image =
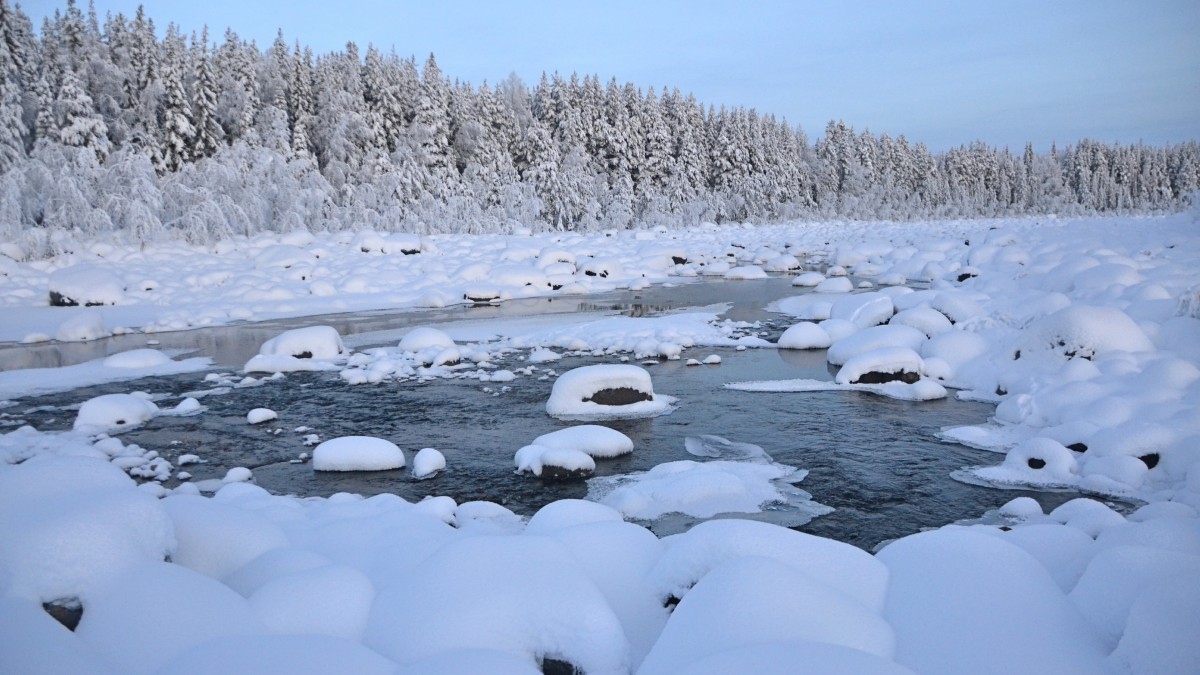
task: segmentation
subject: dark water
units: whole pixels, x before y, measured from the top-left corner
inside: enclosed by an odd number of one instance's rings
[[[571,425],[548,417],[543,410],[553,382],[521,376],[497,396],[500,385],[464,379],[349,386],[335,373],[299,373],[255,387],[235,388],[201,398],[209,411],[194,417],[158,417],[144,428],[123,434],[122,439],[174,460],[183,453],[195,453],[208,462],[184,467],[195,479],[219,478],[232,466],[251,467],[258,485],[277,493],[320,497],[343,491],[365,494],[391,492],[413,501],[429,495],[448,495],[460,502],[489,499],[526,515],[553,499],[585,497],[588,488],[584,482],[553,483],[514,474],[513,453],[539,435]],[[762,446],[776,461],[811,471],[800,487],[836,510],[796,529],[871,548],[878,542],[984,513],[1019,495],[1033,496],[1048,510],[1075,495],[991,489],[952,481],[948,474],[964,466],[997,463],[999,455],[938,441],[933,435],[944,426],[981,423],[994,411],[991,405],[950,400],[927,402],[897,401],[859,392],[759,393],[726,390],[722,385],[732,381],[799,378],[832,379],[822,351],[699,349],[685,350],[684,359],[720,354],[722,365],[689,367],[677,360],[648,366],[658,392],[681,399],[674,413],[656,418],[605,423],[634,439],[634,454],[597,462],[597,476],[647,470],[662,462],[694,458],[683,449],[686,436],[710,434]],[[782,279],[732,284],[703,284],[574,301],[570,310],[613,309],[634,315],[712,302],[733,302],[730,318],[763,321],[762,330],[773,340],[791,321],[760,310],[772,299],[796,293]],[[417,481],[409,471],[336,473],[314,472],[310,464],[293,461],[313,448],[304,445],[304,436],[312,432],[324,440],[344,435],[371,435],[393,440],[411,456],[422,447],[435,447],[447,457],[448,470],[435,478]],[[169,408],[183,395],[213,388],[199,373],[87,388],[67,393],[25,399],[0,413],[0,429],[27,422],[43,430],[68,429],[75,414],[68,408],[101,393],[141,390],[168,397],[158,403]],[[433,320],[431,314],[361,317],[348,321],[358,332],[389,329]],[[289,324],[255,325],[247,337],[230,337],[226,344],[260,343]],[[278,420],[253,427],[244,421],[247,411],[262,406],[278,412]],[[570,357],[549,365],[558,372],[615,358]],[[441,318],[476,318],[499,309],[489,308],[444,311]],[[203,347],[220,362],[238,362],[240,350],[222,352],[216,342]],[[210,334],[239,336],[239,329],[213,329]],[[240,379],[240,375],[226,368],[218,372]],[[513,368],[525,365],[514,360],[500,366]]]

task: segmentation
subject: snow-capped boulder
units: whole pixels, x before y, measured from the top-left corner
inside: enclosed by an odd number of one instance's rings
[[[55,334],[55,339],[61,342],[76,341],[86,341],[106,337],[111,334],[100,312],[95,310],[88,310],[79,313],[66,320],[59,326]]]
[[[633,440],[619,431],[603,426],[586,424],[566,428],[537,437],[532,444],[547,447],[569,448],[582,451],[594,458],[611,458],[630,453],[634,450]]]
[[[857,355],[847,360],[835,377],[837,384],[882,384],[890,382],[902,382],[910,385],[921,379],[923,364],[921,357],[912,349],[905,347],[884,347]]]
[[[457,346],[455,342],[443,331],[428,326],[420,326],[411,330],[402,337],[398,345],[399,349],[404,352],[421,352],[438,348],[438,350]]]
[[[801,322],[790,327],[782,333],[777,343],[778,347],[782,349],[824,349],[829,347],[831,343],[830,335],[822,328],[813,322]]]
[[[82,305],[86,306],[115,305],[123,300],[125,288],[124,283],[114,274],[106,270],[86,264],[79,264],[57,270],[51,273],[49,279],[49,302],[51,306],[71,306]]]
[[[907,326],[882,325],[871,327],[835,341],[829,349],[827,356],[829,363],[836,365],[842,365],[855,356],[871,351],[887,347],[903,347],[917,351],[927,339],[924,333],[914,328]]]
[[[109,368],[138,369],[155,368],[173,363],[172,359],[161,351],[148,349],[135,349],[111,355],[104,359],[103,366]]]
[[[639,366],[623,364],[604,364],[580,367],[564,373],[556,380],[546,405],[547,413],[556,418],[585,420],[648,417],[667,413],[675,399],[670,396],[655,395],[649,373]]]
[[[975,475],[991,483],[1010,485],[1030,485],[1048,488],[1074,486],[1078,480],[1079,466],[1074,453],[1058,442],[1044,437],[1033,437],[1009,450],[1002,465],[975,469]]]
[[[799,287],[814,287],[825,281],[826,277],[822,274],[818,272],[804,272],[795,277],[790,284]]]
[[[843,319],[852,323],[858,328],[863,329],[885,323],[892,317],[895,311],[891,298],[879,292],[870,292],[866,293],[858,293],[838,299],[832,303],[829,319]]]
[[[264,343],[258,353],[264,356],[288,356],[299,359],[333,360],[344,354],[346,349],[337,330],[330,326],[312,326],[286,331]]]
[[[248,412],[246,418],[248,424],[256,425],[277,419],[278,416],[276,412],[267,408],[255,408]]]
[[[345,436],[324,441],[313,450],[312,464],[314,471],[379,471],[403,468],[406,462],[402,451],[393,443],[384,439],[365,436]]]
[[[521,447],[515,454],[514,461],[518,473],[530,473],[538,477],[549,480],[572,480],[590,477],[595,469],[595,462],[592,456],[581,450],[570,447],[550,447],[534,444]]]
[[[72,427],[77,431],[90,434],[105,432],[114,433],[138,427],[148,421],[158,413],[159,409],[153,402],[132,394],[108,394],[92,398],[82,404]]]
[[[1113,351],[1142,352],[1154,350],[1153,344],[1139,326],[1125,312],[1113,307],[1096,307],[1075,304],[1034,322],[1024,331],[1013,353],[1013,358],[1018,359],[1041,353],[1052,352],[1070,358],[1076,356],[1087,359]]]
[[[418,451],[414,458],[413,465],[413,477],[420,479],[432,477],[446,468],[446,460],[443,454],[435,448],[428,447]]]

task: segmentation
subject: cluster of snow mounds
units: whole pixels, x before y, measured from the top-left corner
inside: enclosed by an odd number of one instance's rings
[[[556,480],[587,477],[595,470],[595,458],[610,458],[633,452],[634,443],[628,436],[610,428],[598,425],[577,425],[539,436],[533,442],[517,451],[514,458],[518,472],[527,472],[545,479]]]
[[[269,372],[273,373],[312,370],[327,370],[335,367],[332,362],[345,356],[348,352],[337,330],[329,326],[313,326],[289,330],[267,341],[260,347],[259,354],[251,358],[242,369],[246,372]]]
[[[555,382],[546,405],[547,414],[557,418],[568,420],[595,420],[650,417],[669,413],[675,398],[655,393],[649,373],[642,367],[625,364],[605,364],[580,367],[562,374]]]

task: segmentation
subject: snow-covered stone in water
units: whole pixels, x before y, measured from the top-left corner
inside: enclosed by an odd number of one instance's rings
[[[816,324],[829,336],[831,343],[835,343],[858,332],[860,329],[850,322],[843,319],[823,319]]]
[[[379,471],[403,468],[406,462],[402,451],[394,443],[380,438],[364,436],[345,436],[324,441],[314,449],[312,459],[313,469],[317,471]]]
[[[801,264],[797,258],[793,255],[787,254],[782,254],[767,260],[763,265],[763,269],[768,272],[785,272],[795,270],[800,268]]]
[[[547,413],[554,417],[573,420],[608,419],[647,417],[668,413],[674,398],[654,393],[649,373],[641,367],[627,364],[605,364],[580,367],[564,373],[556,380],[546,405]]]
[[[842,365],[855,356],[878,349],[889,347],[905,347],[912,350],[919,350],[927,339],[924,333],[914,328],[907,326],[882,325],[868,328],[857,332],[844,338],[835,340],[829,349],[827,356],[828,362],[834,365]]]
[[[51,306],[67,306],[84,305],[88,306],[115,305],[122,301],[124,294],[124,284],[117,276],[110,272],[90,265],[82,264],[56,270],[49,275],[49,302]]]
[[[791,285],[799,287],[814,287],[827,279],[824,275],[818,272],[806,272],[799,275],[792,280]]]
[[[817,324],[809,322],[801,322],[790,327],[781,334],[777,344],[780,349],[824,349],[829,347],[831,343],[830,335]]]
[[[1148,352],[1154,349],[1153,344],[1143,331],[1127,314],[1116,308],[1073,305],[1036,321],[1024,331],[1013,355],[1017,358],[1039,352],[1052,351],[1070,358],[1076,356],[1090,359],[1096,356],[1116,351],[1135,352]]]
[[[547,363],[557,361],[561,359],[561,355],[549,349],[542,347],[536,347],[531,350],[530,355],[526,359],[528,363]]]
[[[898,312],[888,321],[889,325],[905,325],[918,329],[930,337],[949,331],[953,327],[950,321],[944,314],[927,306],[920,306]]]
[[[583,451],[594,458],[610,458],[630,453],[634,450],[634,442],[623,433],[607,427],[598,425],[578,425],[545,434],[536,438],[532,444],[546,447],[567,448]]]
[[[844,276],[830,276],[830,277],[818,283],[813,290],[818,293],[848,293],[854,290],[854,286],[850,279]]]
[[[402,337],[398,346],[402,352],[421,352],[427,350],[433,350],[440,351],[447,348],[456,347],[456,343],[443,331],[431,327],[421,326],[411,330]]]
[[[566,480],[587,478],[595,471],[595,460],[584,451],[569,447],[550,447],[534,444],[521,447],[514,455],[514,460],[518,473],[531,473],[536,476],[550,480]]]
[[[857,355],[847,360],[835,377],[835,382],[839,384],[880,384],[899,381],[908,384],[916,383],[921,377],[923,366],[922,358],[912,349],[905,347],[884,347]]]
[[[415,456],[413,462],[413,476],[418,479],[431,477],[439,472],[443,471],[446,466],[446,461],[444,455],[439,451],[434,448],[422,448]]]
[[[243,467],[234,467],[227,470],[226,474],[220,481],[225,484],[238,483],[247,483],[253,480],[253,473],[249,468]]]
[[[92,398],[82,404],[72,427],[77,431],[90,434],[103,432],[114,433],[138,427],[148,421],[160,411],[153,402],[131,394],[108,394]]]
[[[287,356],[299,359],[333,360],[344,354],[346,349],[337,330],[330,326],[312,326],[286,331],[264,343],[258,353],[263,356]]]
[[[75,341],[86,341],[106,337],[111,334],[104,321],[103,317],[99,311],[89,310],[75,315],[60,324],[55,334],[55,339],[62,342]]]
[[[749,266],[741,266],[730,269],[723,274],[726,279],[737,280],[747,280],[768,278],[766,272],[758,266],[751,265]]]
[[[826,277],[844,277],[848,274],[843,264],[835,264],[828,267],[826,271]]]
[[[145,348],[147,349],[136,349],[114,354],[104,359],[103,366],[110,368],[122,368],[135,369],[152,368],[172,363],[172,359],[161,351]]]
[[[254,408],[246,415],[247,423],[252,424],[258,424],[277,419],[278,416],[276,412],[267,408]]]
[[[720,356],[715,354],[711,354],[703,359],[702,363],[706,365],[715,365],[719,364],[723,361]]]
[[[829,319],[843,319],[849,321],[861,329],[867,328],[885,323],[894,315],[895,309],[891,298],[881,293],[872,292],[854,294],[834,301],[832,305]]]
[[[1012,485],[1031,485],[1043,487],[1063,487],[1075,485],[1078,479],[1079,467],[1073,452],[1054,440],[1042,437],[1035,437],[1022,442],[1008,451],[1004,461],[1000,466],[983,468],[975,470],[975,475],[989,482]]]

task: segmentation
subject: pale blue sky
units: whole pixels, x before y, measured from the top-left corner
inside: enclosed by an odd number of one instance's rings
[[[1105,141],[1161,143],[1200,139],[1200,0],[934,0],[923,2],[770,0],[735,2],[712,0],[503,1],[499,0],[292,0],[283,3],[248,0],[94,0],[102,21],[107,12],[133,14],[140,3],[162,33],[171,21],[188,33],[207,24],[215,40],[228,28],[266,48],[281,28],[289,44],[298,39],[319,53],[341,49],[349,40],[424,58],[432,50],[446,75],[474,83],[499,81],[514,71],[532,86],[543,71],[593,73],[656,88],[666,85],[692,92],[704,103],[742,105],[784,117],[817,138],[829,119],[842,119],[857,128],[905,136],[939,150],[976,140],[1020,149],[1028,139],[1041,150],[1087,137]],[[35,23],[65,5],[65,0],[19,2]]]

